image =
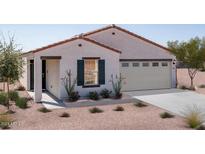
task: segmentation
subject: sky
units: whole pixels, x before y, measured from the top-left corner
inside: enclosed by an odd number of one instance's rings
[[[66,25],[60,24],[56,25],[54,24],[42,25],[38,24],[34,25],[16,25],[14,24],[8,25],[0,25],[0,33],[6,36],[9,34],[14,34],[16,42],[18,43],[23,50],[25,52],[53,43],[69,38],[75,35],[88,32],[105,26],[107,25],[91,24],[70,24]],[[166,25],[160,24],[162,25],[150,24],[133,24],[125,25],[127,24],[122,24],[117,26],[119,26],[137,34],[153,41],[162,45],[166,46],[168,41],[175,41],[173,40],[185,41],[197,36],[201,37],[205,36],[205,25]]]

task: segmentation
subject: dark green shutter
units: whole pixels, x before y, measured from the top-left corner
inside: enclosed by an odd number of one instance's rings
[[[105,84],[105,60],[99,60],[99,66],[98,64],[99,74],[99,83],[100,85]]]
[[[77,60],[77,85],[80,86],[84,85],[84,60]]]

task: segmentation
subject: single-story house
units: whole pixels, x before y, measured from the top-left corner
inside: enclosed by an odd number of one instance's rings
[[[34,100],[37,102],[41,102],[42,90],[46,90],[59,99],[65,99],[67,96],[62,80],[65,76],[67,71],[71,70],[73,79],[77,77],[77,83],[75,89],[81,96],[85,96],[91,91],[95,91],[99,92],[105,88],[112,90],[112,85],[110,82],[111,76],[118,76],[121,74],[124,79],[122,90],[127,91],[176,88],[176,57],[165,47],[115,25],[109,25],[109,26],[90,32],[78,35],[66,40],[61,41],[50,45],[33,50],[23,54],[23,58],[26,62],[24,75],[20,81],[28,90],[34,90],[35,94]]]

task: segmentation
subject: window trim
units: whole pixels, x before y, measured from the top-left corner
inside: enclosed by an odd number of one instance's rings
[[[132,65],[132,67],[140,67],[140,63],[138,62],[133,62]],[[139,64],[136,66],[134,66],[134,64]]]
[[[159,67],[159,62],[152,62],[152,67]],[[158,64],[156,65],[153,64]]]
[[[93,60],[97,61],[97,65],[99,65],[99,62],[100,58],[98,57],[85,57],[81,58],[84,60],[84,83],[82,87],[85,88],[96,87],[100,87],[99,80],[99,66],[97,66],[97,84],[89,84],[91,85],[87,84],[86,86],[85,81],[85,60]]]
[[[161,62],[161,66],[163,67],[168,67],[169,63],[168,65],[168,62]],[[164,64],[166,63],[166,65],[164,66],[162,65]]]
[[[142,67],[149,67],[150,65],[150,63],[148,62],[142,62]],[[144,65],[144,64],[148,64],[149,65]]]
[[[129,62],[123,62],[122,64],[121,62],[121,67],[126,68],[128,68],[129,67]],[[123,64],[128,64],[127,66],[123,66]]]

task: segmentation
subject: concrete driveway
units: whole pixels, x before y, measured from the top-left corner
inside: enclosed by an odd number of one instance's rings
[[[205,95],[196,93],[197,92],[181,90],[177,89],[168,89],[166,90],[154,90],[142,91],[128,92],[126,93],[134,98],[153,105],[164,109],[178,115],[183,116],[184,116],[184,112],[186,112],[188,108],[192,108],[193,106],[197,106],[200,110],[201,111],[205,113]]]

